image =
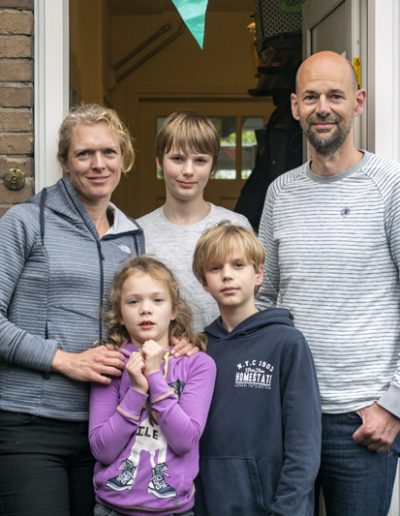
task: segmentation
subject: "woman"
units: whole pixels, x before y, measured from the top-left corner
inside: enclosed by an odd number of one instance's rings
[[[94,501],[92,484],[93,466],[87,436],[89,382],[110,383],[113,376],[120,376],[125,362],[120,352],[103,346],[91,348],[91,343],[103,337],[100,315],[103,296],[120,264],[131,255],[138,255],[144,251],[144,241],[140,227],[109,202],[123,174],[134,165],[134,153],[128,131],[114,111],[97,105],[82,105],[70,112],[60,127],[58,155],[65,177],[24,204],[13,206],[0,221],[0,513],[13,515],[62,516],[93,514]]]

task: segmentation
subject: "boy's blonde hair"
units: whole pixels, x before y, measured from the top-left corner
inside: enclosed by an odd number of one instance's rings
[[[189,155],[195,153],[208,154],[212,156],[212,172],[216,170],[217,161],[220,149],[220,139],[216,128],[209,118],[194,111],[182,111],[175,111],[167,117],[157,134],[155,144],[155,154],[161,166],[165,154],[174,149],[181,152],[185,155]]]
[[[203,286],[207,286],[205,273],[210,264],[224,262],[228,256],[236,255],[240,255],[258,271],[265,259],[265,252],[262,244],[254,232],[244,227],[238,225],[234,225],[225,221],[223,221],[218,224],[204,231],[198,241],[194,252],[193,263],[193,271],[197,279],[201,282]]]
[[[127,128],[115,110],[96,104],[87,104],[83,103],[73,107],[64,119],[59,129],[59,137],[57,157],[59,162],[62,166],[66,163],[70,147],[72,131],[74,127],[80,124],[96,124],[104,121],[118,137],[120,145],[122,160],[122,172],[126,173],[133,167],[135,160],[135,155],[131,137]]]
[[[142,255],[138,257],[130,259],[115,276],[113,282],[109,295],[110,308],[105,312],[104,317],[108,332],[108,341],[117,347],[121,346],[124,342],[129,341],[130,337],[125,327],[121,322],[121,294],[124,283],[131,276],[137,274],[147,274],[157,281],[164,283],[170,295],[172,303],[172,308],[176,316],[175,320],[171,321],[169,329],[169,337],[173,336],[178,338],[185,336],[195,346],[204,349],[206,344],[206,336],[192,331],[192,314],[190,309],[186,302],[181,296],[178,281],[168,267],[156,259],[146,255]]]

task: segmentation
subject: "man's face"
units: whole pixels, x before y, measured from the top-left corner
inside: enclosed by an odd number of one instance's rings
[[[293,117],[298,120],[310,144],[318,154],[329,156],[337,152],[351,137],[353,116],[361,114],[365,98],[363,90],[357,91],[349,64],[339,58],[317,58],[306,61],[298,72],[296,93],[291,96]]]

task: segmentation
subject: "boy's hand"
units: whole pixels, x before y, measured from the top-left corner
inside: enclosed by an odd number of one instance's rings
[[[185,356],[191,356],[198,352],[199,348],[196,347],[184,336],[179,338],[172,337],[170,343],[172,347],[171,354],[176,357],[187,355]]]
[[[143,356],[141,352],[135,352],[131,354],[131,355],[126,365],[126,369],[130,377],[132,387],[141,392],[147,394],[149,388],[147,380],[144,374],[144,360]]]
[[[144,357],[144,373],[146,376],[152,373],[157,372],[160,370],[162,360],[163,356],[165,350],[154,340],[149,340],[143,343],[142,350],[141,350]]]

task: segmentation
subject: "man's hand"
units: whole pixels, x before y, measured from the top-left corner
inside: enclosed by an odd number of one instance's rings
[[[81,381],[88,381],[106,384],[111,383],[111,377],[120,377],[125,366],[124,357],[118,350],[110,349],[106,346],[89,348],[81,353],[73,353],[57,350],[54,357],[52,365],[52,370],[60,373],[74,380]]]
[[[176,357],[187,355],[185,356],[191,356],[199,351],[199,348],[195,347],[185,336],[178,338],[172,336],[170,343],[172,347],[171,354]]]
[[[366,447],[371,451],[380,452],[386,452],[390,447],[400,430],[400,420],[389,412],[376,403],[360,410],[359,409],[358,413],[362,419],[362,424],[353,435],[353,440],[357,443]]]

